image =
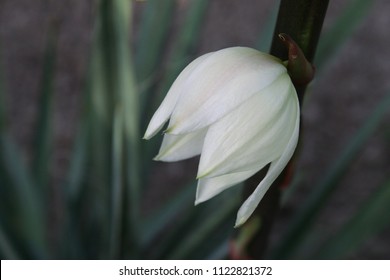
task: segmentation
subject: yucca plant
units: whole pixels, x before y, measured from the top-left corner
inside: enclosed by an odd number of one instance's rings
[[[289,187],[282,191],[278,187],[281,181],[277,181],[248,222],[238,229],[233,228],[237,212],[243,200],[242,194],[253,188],[252,182],[259,183],[260,179],[255,177],[224,192],[209,201],[194,207],[196,192],[195,170],[178,183],[163,182],[167,172],[160,171],[161,165],[151,160],[157,155],[162,139],[161,134],[149,141],[141,139],[151,118],[179,73],[195,58],[201,31],[210,2],[206,0],[184,1],[184,20],[182,25],[176,27],[176,36],[172,35],[172,19],[180,2],[172,0],[129,1],[125,0],[100,0],[94,2],[95,20],[82,101],[82,108],[66,178],[52,183],[50,169],[53,144],[53,103],[58,27],[57,23],[52,23],[47,35],[41,82],[41,94],[37,102],[38,112],[37,124],[34,135],[34,148],[29,155],[29,161],[13,139],[4,99],[7,93],[4,63],[0,69],[0,256],[4,259],[190,259],[253,258],[345,258],[360,247],[365,239],[379,232],[388,224],[386,214],[389,210],[389,182],[384,182],[337,233],[323,237],[323,242],[317,244],[318,237],[312,226],[337,188],[352,162],[381,123],[390,106],[389,93],[361,126],[334,163],[306,196],[305,203],[298,209],[275,246],[267,247],[277,212],[297,189],[303,172],[296,170],[292,180],[283,180]],[[305,55],[316,67],[316,80],[320,79],[328,61],[334,57],[357,25],[363,19],[372,1],[352,0],[329,29],[321,33],[322,22],[326,13],[327,1],[295,1],[283,0],[280,4],[278,18],[276,12],[270,15],[263,28],[259,28],[259,43],[255,47],[267,53],[270,46],[272,55],[286,61],[287,50],[275,35],[281,32],[288,33],[302,49]],[[157,193],[156,188],[170,185],[168,198],[149,203],[147,199],[148,193]],[[49,217],[53,206],[61,214],[61,222],[53,226]],[[53,184],[60,187],[60,204],[52,204]],[[306,85],[297,87],[299,98],[303,102],[306,89]],[[6,42],[0,42],[2,47],[6,48]],[[136,10],[139,21],[134,20]]]

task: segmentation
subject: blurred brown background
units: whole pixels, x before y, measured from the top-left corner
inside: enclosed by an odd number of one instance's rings
[[[18,143],[27,154],[32,149],[31,136],[35,128],[40,81],[45,42],[49,23],[54,20],[60,22],[55,87],[55,117],[54,121],[55,139],[53,170],[53,182],[60,182],[64,178],[81,109],[83,84],[87,66],[92,35],[94,15],[93,0],[48,1],[40,0],[0,0],[0,38],[7,93],[6,102],[9,123]],[[390,25],[390,0],[377,0],[365,18],[337,54],[311,85],[303,109],[303,147],[300,153],[298,167],[303,176],[298,192],[285,206],[275,227],[272,241],[276,242],[280,232],[283,232],[286,222],[308,192],[338,157],[354,134],[381,99],[390,89],[390,37],[388,29]],[[332,198],[331,202],[316,224],[318,232],[333,232],[343,224],[372,191],[387,179],[390,173],[390,113],[387,119],[367,144],[345,177],[339,190]],[[275,8],[275,1],[266,0],[210,0],[209,6],[196,55],[230,46],[256,46],[262,25]],[[369,259],[390,259],[390,227],[382,233],[367,241],[363,249],[351,257]],[[157,174],[180,177],[184,171],[192,175],[196,170],[186,171],[197,164],[188,162],[170,165]],[[348,0],[330,1],[328,13],[324,26],[325,31],[338,16]],[[175,24],[172,28],[172,40],[176,30],[183,18],[183,13],[190,0],[182,0],[178,2]],[[135,34],[144,3],[135,1]],[[150,197],[169,196],[167,192],[158,191]]]

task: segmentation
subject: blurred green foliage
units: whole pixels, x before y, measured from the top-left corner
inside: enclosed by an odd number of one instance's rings
[[[142,17],[137,38],[132,37],[132,2],[121,0],[98,0],[93,42],[84,92],[84,108],[74,146],[67,177],[61,191],[64,222],[54,232],[58,233],[57,238],[48,238],[52,230],[48,213],[52,211],[50,173],[50,151],[53,147],[52,126],[52,103],[57,35],[55,26],[49,31],[43,66],[39,112],[34,138],[35,147],[31,164],[26,164],[24,156],[13,140],[7,126],[3,97],[6,91],[3,67],[0,67],[0,256],[4,259],[122,259],[154,259],[227,258],[229,241],[232,237],[235,214],[240,204],[240,186],[236,187],[197,207],[193,207],[196,185],[194,180],[184,184],[180,190],[146,216],[141,212],[141,203],[155,166],[152,160],[158,149],[161,137],[147,142],[140,139],[148,121],[177,75],[193,57],[209,2],[202,0],[188,2],[187,13],[166,63],[162,63],[177,1],[148,0],[144,4]],[[310,225],[324,207],[330,195],[334,192],[349,166],[383,118],[390,98],[388,96],[352,139],[339,159],[309,196],[307,202],[297,214],[288,233],[272,256],[277,258],[294,257],[294,251],[311,231]],[[387,183],[372,196],[343,228],[306,257],[320,258],[342,258],[360,247],[365,238],[379,232],[387,224],[383,214],[389,211],[389,184]],[[371,1],[356,0],[351,2],[330,31],[339,30],[338,36],[324,34],[325,41],[320,41],[317,60],[321,69],[362,19]],[[273,12],[261,33],[258,48],[264,50],[269,46],[276,16]],[[135,51],[131,51],[129,38],[135,39]]]

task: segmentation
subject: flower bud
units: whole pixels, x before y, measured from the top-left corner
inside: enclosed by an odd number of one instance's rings
[[[163,161],[177,161],[200,155],[200,159],[197,176],[198,182],[195,204],[209,199],[226,189],[247,179],[269,164],[270,166],[266,175],[252,194],[244,203],[238,212],[236,226],[243,224],[253,212],[266,192],[288,163],[294,152],[298,141],[300,109],[295,88],[282,61],[277,58],[250,48],[242,47],[232,47],[203,55],[192,62],[183,70],[171,87],[167,95],[149,123],[144,138],[149,139],[162,129],[165,123],[169,121],[160,150],[155,159]]]

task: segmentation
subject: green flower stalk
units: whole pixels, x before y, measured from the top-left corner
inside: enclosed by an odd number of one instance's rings
[[[225,190],[247,179],[269,164],[270,166],[266,175],[246,201],[242,205],[237,214],[236,227],[242,225],[251,215],[269,188],[286,166],[293,154],[298,143],[300,110],[297,94],[285,64],[279,58],[245,47],[233,47],[203,55],[188,65],[176,79],[162,103],[152,118],[146,131],[144,138],[149,139],[161,130],[166,122],[169,121],[159,153],[155,159],[163,161],[177,161],[200,155],[200,159],[197,176],[198,182],[195,204],[205,201]]]

